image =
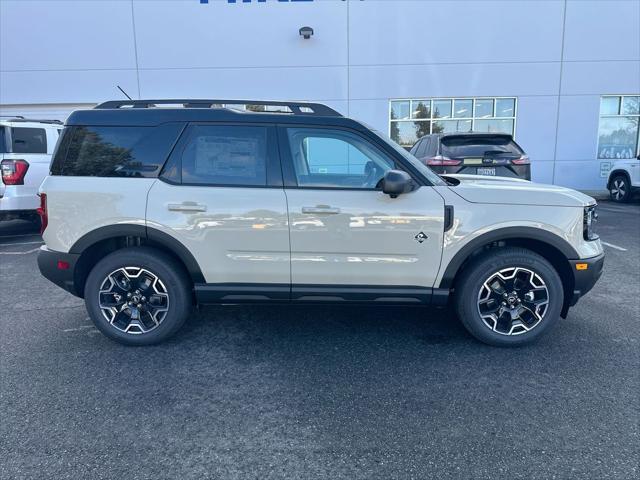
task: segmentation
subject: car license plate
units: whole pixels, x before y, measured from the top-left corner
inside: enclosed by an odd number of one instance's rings
[[[482,168],[477,168],[477,172],[476,170],[477,175],[494,176],[496,175],[496,172],[495,167],[480,167]]]

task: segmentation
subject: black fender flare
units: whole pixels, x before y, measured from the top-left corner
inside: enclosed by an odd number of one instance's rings
[[[559,251],[567,260],[580,258],[578,252],[565,240],[561,237],[555,234],[543,229],[531,227],[504,227],[483,234],[475,238],[461,248],[454,256],[447,266],[439,285],[440,288],[451,288],[457,273],[465,262],[475,251],[484,246],[498,241],[514,239],[534,240],[548,245]]]
[[[180,259],[185,266],[194,283],[205,283],[204,277],[200,268],[195,258],[188,249],[178,240],[166,233],[154,228],[138,224],[119,224],[100,227],[87,233],[78,239],[72,246],[68,253],[77,254],[81,254],[94,245],[102,241],[113,238],[126,237],[137,237],[145,239],[151,247],[156,245],[167,250]]]

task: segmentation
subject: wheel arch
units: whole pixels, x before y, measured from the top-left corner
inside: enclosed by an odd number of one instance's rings
[[[80,297],[84,296],[84,285],[87,277],[93,266],[99,259],[112,252],[122,248],[142,245],[155,248],[173,257],[183,265],[193,283],[205,283],[204,276],[195,258],[183,244],[171,236],[157,229],[138,224],[125,224],[121,225],[111,225],[99,228],[87,233],[76,241],[68,253],[79,255],[74,274],[74,286]]]
[[[563,284],[564,298],[562,316],[566,316],[573,293],[575,280],[571,270],[571,266],[568,260],[579,258],[579,254],[566,240],[548,231],[530,227],[505,227],[482,235],[469,242],[457,252],[449,263],[440,282],[440,288],[454,289],[460,274],[470,262],[483,252],[493,248],[498,248],[506,246],[517,246],[528,249],[544,257],[554,268],[558,273]]]

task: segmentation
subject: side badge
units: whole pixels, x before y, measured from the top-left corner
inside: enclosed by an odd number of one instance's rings
[[[419,232],[414,238],[418,243],[422,243],[429,238],[428,237],[428,236],[422,232]]]

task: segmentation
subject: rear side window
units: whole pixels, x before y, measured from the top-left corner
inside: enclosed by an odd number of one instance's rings
[[[47,142],[45,129],[37,128],[11,127],[12,151],[14,153],[37,154],[47,154]]]
[[[266,186],[267,182],[267,163],[268,147],[267,143],[268,133],[266,127],[258,126],[239,126],[197,125],[192,127],[188,141],[182,155],[182,184],[209,185]]]
[[[79,126],[64,130],[63,137],[58,143],[58,148],[53,160],[52,175],[79,176],[119,177],[157,177],[184,125],[176,123],[168,123],[154,127],[107,127]]]
[[[443,137],[441,141],[441,154],[447,157],[452,158],[480,157],[501,155],[506,156],[520,156],[524,154],[523,150],[516,144],[510,136],[498,135],[472,135],[468,136],[455,136]]]

